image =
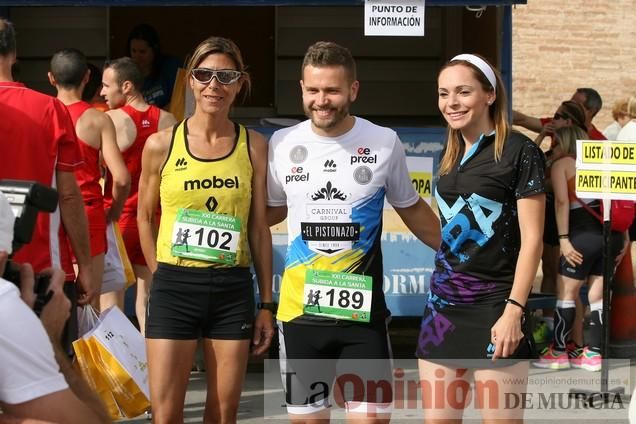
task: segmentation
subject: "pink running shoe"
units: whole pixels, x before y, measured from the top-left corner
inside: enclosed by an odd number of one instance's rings
[[[566,346],[566,350],[570,359],[571,360],[579,356],[583,351],[584,347],[582,346],[577,346],[573,341],[569,341]]]
[[[570,363],[569,358],[567,352],[554,350],[552,344],[543,350],[537,362],[533,362],[533,366],[540,368],[546,368],[558,370],[570,368]]]
[[[579,368],[594,372],[601,370],[602,357],[599,353],[591,350],[586,346],[585,346],[578,356],[570,360],[572,368]]]

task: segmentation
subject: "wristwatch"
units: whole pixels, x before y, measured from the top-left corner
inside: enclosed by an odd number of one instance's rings
[[[260,309],[265,309],[270,311],[274,314],[277,312],[278,304],[274,302],[259,302],[258,304],[257,302],[257,307],[260,311]]]

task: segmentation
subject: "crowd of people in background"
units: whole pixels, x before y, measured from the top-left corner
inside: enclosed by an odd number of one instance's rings
[[[613,106],[612,113],[615,122],[602,133],[591,122],[602,107],[602,98],[594,88],[578,88],[570,99],[561,103],[552,118],[534,118],[513,110],[513,123],[538,133],[535,142],[543,147],[547,159],[546,176],[548,191],[545,219],[542,264],[543,278],[540,291],[547,293],[556,293],[556,309],[545,310],[534,335],[537,342],[549,342],[534,365],[538,367],[555,369],[578,368],[594,371],[601,370],[601,342],[604,324],[601,317],[603,308],[603,226],[594,214],[601,216],[601,207],[599,199],[579,199],[575,192],[575,177],[576,140],[630,140],[625,134],[629,129],[629,99],[620,100]],[[612,232],[611,239],[612,263],[619,263],[628,252],[631,237],[628,230],[623,233]],[[590,339],[584,340],[584,323],[589,321]],[[586,291],[580,292],[584,281]],[[590,313],[586,313],[587,306],[583,303],[589,305]]]
[[[51,296],[38,323],[15,289],[0,278],[0,314],[20,318],[30,333],[9,331],[3,318],[0,339],[15,338],[13,352],[1,347],[0,406],[7,415],[65,422],[109,422],[100,401],[72,370],[65,349],[77,337],[75,307],[90,304],[99,311],[115,305],[124,309],[124,291],[101,294],[107,225],[117,222],[136,277],[136,319],[146,342],[153,423],[183,422],[184,398],[198,341],[202,338],[207,374],[206,422],[235,422],[249,354],[261,355],[271,347],[277,319],[282,378],[290,421],[330,420],[328,397],[311,395],[317,378],[334,380],[338,361],[351,361],[349,371],[369,379],[391,379],[391,354],[387,323],[391,314],[384,299],[381,239],[384,200],[388,201],[409,230],[436,253],[429,294],[422,299],[423,315],[415,347],[421,381],[438,380],[440,373],[469,384],[493,379],[506,388],[500,393],[522,393],[526,384],[506,383],[527,375],[530,363],[540,368],[601,370],[603,327],[603,225],[590,211],[600,214],[600,201],[575,196],[576,140],[636,140],[636,96],[618,101],[611,111],[615,121],[601,133],[592,122],[604,103],[593,88],[580,88],[558,105],[552,117],[534,118],[514,109],[510,118],[507,97],[499,71],[482,56],[462,53],[444,64],[437,77],[437,103],[448,130],[440,160],[435,192],[438,215],[414,191],[407,169],[404,148],[396,132],[349,113],[361,89],[353,56],[346,47],[324,40],[308,47],[299,76],[305,122],[275,132],[268,143],[264,136],[230,119],[230,110],[249,93],[251,80],[239,48],[232,40],[213,36],[201,42],[190,57],[185,74],[195,102],[194,114],[179,123],[167,110],[180,62],[161,51],[157,32],[148,24],[139,25],[129,33],[127,55],[97,68],[78,49],[62,49],[52,56],[48,77],[58,99],[31,90],[12,79],[11,68],[16,59],[15,33],[11,22],[0,18],[0,144],[3,149],[0,178],[32,180],[57,189],[60,203],[56,213],[39,215],[32,242],[12,255],[12,265],[5,265],[12,246],[0,243],[0,267],[17,266],[23,283],[31,286],[35,275],[51,275]],[[392,397],[371,398],[357,391],[342,393],[350,421],[388,423],[392,410]],[[286,220],[289,240],[278,305],[272,294],[272,241],[269,227]],[[529,296],[540,262],[543,276],[540,291],[556,295],[554,308],[544,309],[538,327],[530,328]],[[425,420],[461,420],[464,407],[450,408],[432,398]],[[634,225],[628,231],[611,233],[612,260],[619,262],[628,253]],[[483,418],[521,422],[522,408],[482,409]],[[319,307],[319,288],[339,285],[340,302]],[[19,355],[29,348],[37,371],[32,373]],[[352,315],[350,292],[360,285],[358,306]],[[537,134],[533,141],[513,128],[514,124]],[[367,151],[375,155],[361,166],[355,159]],[[0,221],[9,207],[0,195]],[[291,168],[307,178],[288,178]],[[333,161],[334,172],[322,172],[328,161]],[[537,355],[536,342],[548,345]],[[255,293],[251,266],[259,288]],[[590,326],[585,340],[584,321]]]

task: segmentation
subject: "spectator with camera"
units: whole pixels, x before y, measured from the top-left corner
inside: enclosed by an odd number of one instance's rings
[[[13,257],[18,262],[30,262],[37,273],[48,267],[63,268],[66,273],[65,291],[72,301],[83,305],[89,303],[94,294],[91,276],[91,262],[87,221],[82,198],[74,173],[82,162],[73,124],[65,107],[59,100],[27,88],[22,84],[13,80],[12,66],[16,61],[16,40],[14,26],[7,20],[0,17],[0,117],[0,147],[2,154],[0,161],[0,179],[36,181],[44,185],[56,188],[59,194],[59,209],[51,214],[41,214],[38,218],[31,242]],[[72,308],[72,317],[69,322],[66,340],[67,346],[76,336],[75,308]],[[77,285],[72,264],[70,246],[77,260],[78,268]]]
[[[0,368],[0,408],[3,412],[0,416],[0,424],[31,422],[35,420],[69,423],[106,423],[110,421],[100,400],[75,371],[65,354],[60,343],[64,325],[69,316],[70,302],[63,292],[64,274],[60,269],[48,268],[39,273],[50,281],[44,300],[40,299],[40,321],[31,309],[35,306],[36,298],[34,291],[34,273],[32,267],[26,264],[19,266],[12,262],[20,276],[19,281],[12,283],[0,277],[0,362],[5,365]],[[4,195],[0,192],[0,275],[4,274],[8,256],[12,249],[13,229],[13,213]]]

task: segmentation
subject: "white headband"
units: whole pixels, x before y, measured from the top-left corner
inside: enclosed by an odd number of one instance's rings
[[[477,67],[488,80],[496,94],[496,77],[494,72],[490,65],[485,61],[479,57],[472,54],[461,54],[452,58],[451,61],[461,60],[466,61]]]

